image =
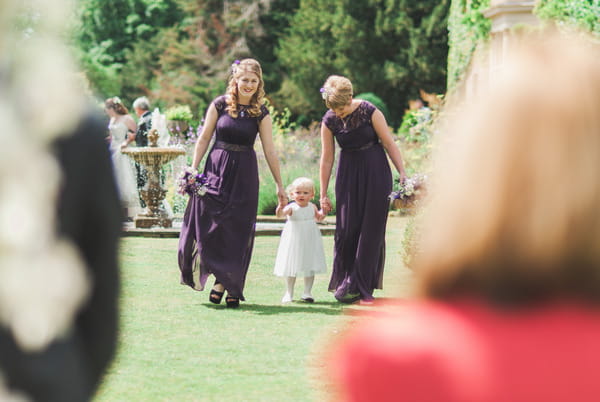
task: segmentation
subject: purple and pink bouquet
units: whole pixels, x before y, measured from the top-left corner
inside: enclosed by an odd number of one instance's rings
[[[187,194],[191,196],[195,194],[202,196],[207,192],[206,179],[205,175],[190,167],[186,167],[182,172],[178,180],[178,193],[184,195],[182,194]]]
[[[417,201],[425,196],[426,192],[426,184],[427,176],[420,174],[416,174],[406,179],[402,182],[398,181],[398,185],[397,189],[391,193],[389,197],[397,208],[409,208],[415,205]]]

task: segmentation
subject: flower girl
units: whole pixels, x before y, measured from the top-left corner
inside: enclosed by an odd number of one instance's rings
[[[293,202],[282,208],[278,208],[276,212],[278,217],[287,216],[287,221],[282,232],[275,263],[274,274],[286,278],[287,289],[282,299],[282,303],[290,303],[293,299],[293,294],[296,277],[304,277],[304,292],[300,300],[310,303],[315,302],[311,292],[315,273],[326,273],[326,265],[321,233],[315,222],[324,220],[325,216],[311,201],[315,194],[313,181],[309,178],[301,177],[294,180],[288,188],[288,192]]]

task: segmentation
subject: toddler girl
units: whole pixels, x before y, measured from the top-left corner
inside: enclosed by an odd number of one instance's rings
[[[324,220],[325,216],[311,201],[315,194],[313,180],[303,177],[294,180],[288,188],[288,192],[293,202],[282,208],[278,207],[276,213],[278,217],[287,216],[287,221],[282,232],[275,264],[274,275],[286,277],[287,288],[281,303],[290,303],[293,299],[293,294],[296,277],[304,277],[304,291],[301,300],[310,303],[314,302],[311,292],[315,273],[326,273],[326,265],[321,233],[315,222]]]

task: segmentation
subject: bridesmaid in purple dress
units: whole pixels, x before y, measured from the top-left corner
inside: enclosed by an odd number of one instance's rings
[[[326,105],[329,109],[323,117],[321,128],[322,150],[320,165],[321,193],[320,202],[325,214],[332,210],[332,204],[327,193],[334,160],[334,137],[341,149],[338,165],[335,188],[336,200],[336,230],[334,240],[334,260],[329,289],[340,302],[351,303],[357,302],[372,303],[374,289],[381,289],[385,256],[385,233],[389,204],[389,195],[392,189],[392,176],[386,152],[403,180],[405,175],[401,154],[392,137],[382,112],[369,102],[353,98],[352,84],[346,77],[329,76],[321,90]]]
[[[208,108],[201,134],[196,144],[192,167],[196,170],[208,148],[214,132],[216,137],[207,157],[203,173],[207,180],[207,192],[202,196],[195,194],[190,197],[184,217],[179,240],[178,257],[182,283],[196,290],[203,290],[209,275],[215,275],[215,282],[208,299],[215,304],[220,303],[225,292],[227,307],[239,307],[239,300],[244,300],[243,290],[253,248],[258,199],[259,182],[257,160],[253,147],[257,134],[259,134],[266,159],[277,186],[277,194],[280,205],[287,204],[287,196],[283,188],[279,167],[272,140],[272,122],[267,108],[263,105],[264,85],[260,64],[254,58],[234,62],[226,94],[215,99]]]

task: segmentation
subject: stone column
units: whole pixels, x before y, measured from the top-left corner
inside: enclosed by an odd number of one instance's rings
[[[483,13],[485,17],[491,20],[489,67],[490,78],[493,78],[494,71],[502,67],[503,61],[510,50],[511,42],[510,30],[520,26],[535,26],[540,22],[532,12],[537,0],[491,0],[490,8]]]

